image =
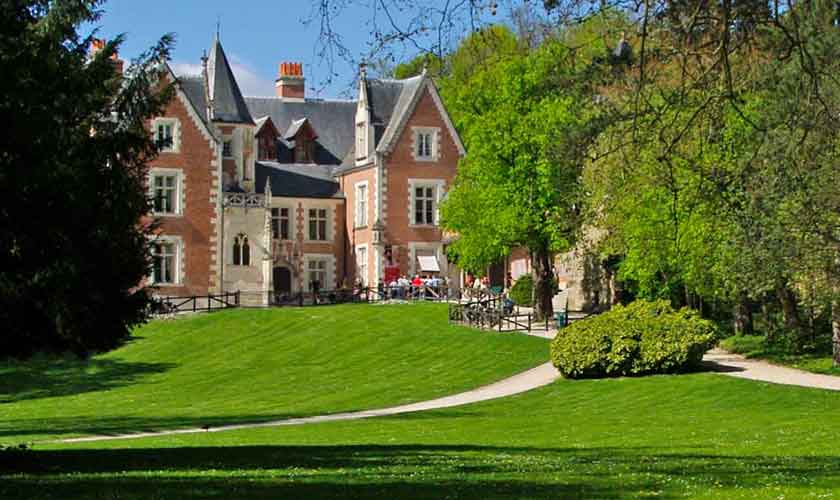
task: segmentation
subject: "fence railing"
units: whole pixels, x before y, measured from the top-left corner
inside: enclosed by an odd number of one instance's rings
[[[191,312],[210,311],[231,308],[240,306],[240,291],[216,294],[185,296],[158,296],[154,297],[151,305],[151,315],[157,315],[171,314],[182,312]]]

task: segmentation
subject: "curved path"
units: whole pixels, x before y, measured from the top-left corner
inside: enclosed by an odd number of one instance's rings
[[[494,383],[469,391],[436,399],[387,408],[333,414],[253,423],[235,424],[204,428],[193,428],[115,435],[103,435],[64,439],[55,442],[72,443],[152,437],[205,432],[216,432],[243,429],[295,425],[379,417],[420,411],[446,408],[511,396],[550,384],[560,376],[552,364],[548,362],[526,371]]]
[[[751,359],[719,349],[713,349],[704,356],[704,364],[713,370],[729,376],[772,383],[840,391],[840,377],[836,376],[817,374],[780,366],[759,360]]]
[[[548,385],[561,376],[549,362],[497,382],[469,391],[436,399],[387,408],[252,423],[234,424],[203,428],[192,428],[114,435],[103,435],[64,439],[55,442],[68,443],[87,442],[150,437],[268,427],[285,426],[360,419],[395,415],[414,412],[447,408],[510,396]],[[816,374],[779,366],[762,361],[750,359],[714,348],[703,357],[704,363],[709,369],[728,376],[772,383],[840,391],[840,377]],[[548,336],[549,332],[534,334],[540,336]]]

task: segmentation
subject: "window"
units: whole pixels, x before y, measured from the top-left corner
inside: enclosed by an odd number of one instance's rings
[[[175,214],[179,213],[179,175],[175,173],[155,173],[153,172],[150,177],[153,201],[153,209],[156,214]]]
[[[419,225],[435,225],[436,198],[436,188],[431,186],[420,186],[414,188],[414,224]]]
[[[307,268],[308,286],[310,290],[319,289],[323,289],[327,284],[327,259],[313,259],[307,261]]]
[[[171,119],[158,119],[154,121],[154,139],[159,151],[166,152],[177,152],[176,135],[177,120]]]
[[[367,194],[368,182],[362,182],[355,185],[355,227],[363,227],[367,226]]]
[[[327,209],[308,209],[309,221],[309,240],[318,241],[327,241]]]
[[[357,279],[361,284],[363,286],[367,285],[368,258],[366,245],[356,247],[356,259]]]
[[[250,266],[250,247],[248,239],[243,233],[234,237],[233,254],[233,265]]]
[[[271,211],[272,217],[271,221],[272,237],[274,239],[289,240],[289,226],[290,222],[289,215],[289,208],[272,208]]]
[[[177,275],[178,251],[178,246],[176,242],[172,241],[156,241],[153,245],[152,251],[153,257],[153,274],[152,279],[155,284],[176,284],[178,280]]]
[[[294,154],[296,163],[309,163],[313,161],[313,156],[312,151],[314,142],[303,134],[299,133],[295,138],[295,143]]]
[[[432,156],[431,149],[432,133],[422,132],[417,134],[417,158],[429,158]]]
[[[223,141],[223,158],[229,158],[227,159],[233,158],[233,148],[232,139],[228,139]]]
[[[367,128],[365,123],[358,123],[356,130],[356,159],[362,159],[366,158],[367,154]]]

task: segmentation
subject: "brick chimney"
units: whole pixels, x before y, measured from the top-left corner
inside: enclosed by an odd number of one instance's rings
[[[90,55],[92,58],[95,54],[104,49],[108,41],[104,39],[92,39],[90,46]],[[123,71],[124,61],[119,58],[116,52],[110,57],[115,67],[116,71],[118,75],[122,75]]]
[[[283,62],[279,66],[279,70],[278,77],[275,84],[277,97],[285,101],[294,102],[302,102],[305,97],[305,80],[303,75],[302,64],[300,63]]]

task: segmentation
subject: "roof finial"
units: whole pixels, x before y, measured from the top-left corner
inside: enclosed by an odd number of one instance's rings
[[[360,77],[361,81],[366,79],[366,72],[367,64],[364,60],[359,64]]]
[[[219,40],[220,38],[220,27],[221,23],[220,19],[220,15],[217,14],[216,33],[216,39]]]

